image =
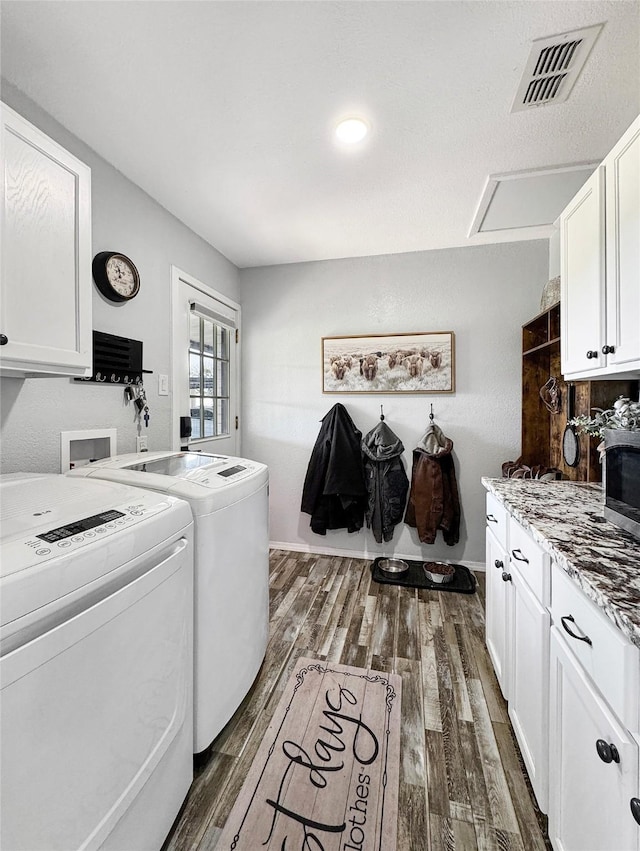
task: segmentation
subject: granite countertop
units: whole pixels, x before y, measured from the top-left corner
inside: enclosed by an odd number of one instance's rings
[[[532,535],[535,540],[604,612],[636,646],[640,647],[640,541],[603,518],[603,494],[599,485],[568,482],[543,482],[532,480],[484,477],[482,483]]]

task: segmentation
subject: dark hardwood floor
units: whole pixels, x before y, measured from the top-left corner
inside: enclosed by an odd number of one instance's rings
[[[542,851],[549,848],[543,816],[537,811],[484,641],[484,576],[480,574],[476,595],[410,589],[371,582],[369,561],[274,550],[270,557],[270,638],[264,664],[248,696],[213,745],[208,759],[198,766],[187,800],[162,851],[212,851],[297,658],[304,656],[398,673],[403,680],[400,783],[397,851]]]

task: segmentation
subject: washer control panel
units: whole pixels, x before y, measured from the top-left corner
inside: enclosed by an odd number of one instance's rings
[[[133,501],[50,528],[46,528],[42,531],[25,538],[7,543],[3,548],[3,561],[7,564],[11,564],[12,570],[3,569],[3,575],[27,568],[51,558],[62,556],[73,551],[127,530],[150,516],[154,516],[170,507],[171,503],[168,499],[159,499],[157,494],[149,495],[141,492],[138,501]]]

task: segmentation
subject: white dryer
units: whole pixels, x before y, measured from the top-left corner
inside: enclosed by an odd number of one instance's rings
[[[2,791],[1,848],[35,851],[71,851],[75,849],[159,851],[192,781],[192,662],[193,524],[189,506],[180,500],[115,484],[50,475],[12,474],[0,477],[0,660],[2,751],[0,782]]]
[[[263,661],[268,640],[269,620],[268,467],[248,459],[195,452],[162,451],[117,456],[100,460],[68,473],[116,481],[179,497],[189,502],[193,511],[195,540],[194,575],[195,610],[194,643],[194,754],[205,750],[229,720],[249,690]]]

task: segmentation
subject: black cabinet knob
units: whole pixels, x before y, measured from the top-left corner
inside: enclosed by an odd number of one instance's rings
[[[494,562],[495,567],[499,569],[503,569],[504,567],[504,563],[502,560],[496,559]]]
[[[1,333],[0,334],[0,345],[6,345],[8,342],[8,338],[5,334]]]
[[[586,355],[587,359],[591,359],[599,357],[598,356],[598,352],[594,350],[590,350],[586,352]]]
[[[602,739],[598,739],[596,742],[596,748],[598,755],[603,762],[608,763],[614,762],[616,763],[620,763],[620,756],[616,746],[612,743],[608,743]]]
[[[640,824],[640,799],[635,797],[630,799],[630,807],[633,817],[638,824]]]
[[[615,351],[615,347],[613,346],[608,345],[604,345],[602,349],[602,353],[605,355],[614,353]]]
[[[505,582],[512,581],[512,578],[510,573],[509,575],[506,571],[502,573],[502,580]]]

